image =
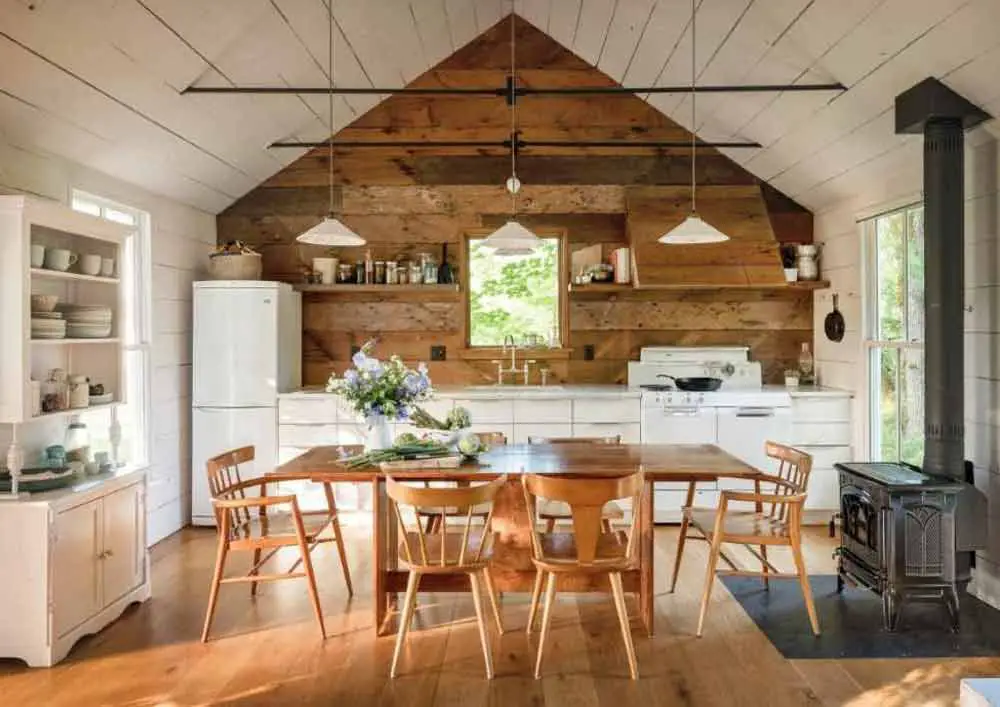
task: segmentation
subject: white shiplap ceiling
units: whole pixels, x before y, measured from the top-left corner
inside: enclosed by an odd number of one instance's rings
[[[327,130],[323,97],[180,95],[188,85],[326,84],[326,0],[0,0],[0,135],[21,148],[57,154],[205,210],[216,213],[302,153],[293,149],[267,150],[266,145],[281,138],[323,139]],[[1000,0],[700,0],[696,62],[700,83],[780,83],[841,81],[850,88],[846,93],[722,94],[701,96],[697,129],[703,137],[757,140],[764,149],[730,151],[731,158],[815,211],[861,191],[910,159],[919,142],[893,134],[892,108],[894,96],[927,76],[936,76],[992,114],[1000,111]],[[337,27],[337,83],[347,86],[402,86],[499,21],[510,9],[509,0],[335,0]],[[516,0],[517,13],[617,81],[628,85],[675,84],[690,80],[689,0]],[[686,127],[691,127],[688,97],[660,94],[649,97],[650,103]],[[376,98],[353,96],[336,100],[337,124],[342,126],[375,105]]]

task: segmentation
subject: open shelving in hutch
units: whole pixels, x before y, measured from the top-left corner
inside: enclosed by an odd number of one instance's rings
[[[67,417],[98,409],[111,409],[112,456],[116,458],[120,434],[114,408],[124,401],[123,324],[125,305],[121,281],[116,272],[122,263],[123,245],[131,231],[130,227],[72,210],[65,205],[25,196],[0,196],[0,371],[0,424],[10,426],[10,443],[5,454],[6,467],[11,476],[11,493],[0,495],[17,497],[19,472],[26,466],[18,429],[37,420],[63,416]],[[60,304],[109,306],[112,313],[112,334],[104,338],[32,339],[31,295],[56,295]],[[86,375],[91,383],[100,383],[112,396],[111,402],[86,408],[66,409],[38,414],[35,409],[32,381],[44,382],[52,369],[62,369],[68,375]],[[90,254],[114,259],[115,273],[111,278],[75,272],[32,267],[31,245],[64,249],[78,255]]]

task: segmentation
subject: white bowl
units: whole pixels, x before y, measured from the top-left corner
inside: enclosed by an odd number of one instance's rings
[[[59,297],[55,295],[33,294],[30,299],[32,312],[52,312],[58,303]]]

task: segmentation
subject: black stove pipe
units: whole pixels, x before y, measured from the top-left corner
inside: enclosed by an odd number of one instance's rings
[[[962,119],[957,117],[932,117],[924,123],[924,161],[923,165],[924,199],[925,411],[925,447],[923,467],[925,472],[964,481],[964,237],[964,130]]]

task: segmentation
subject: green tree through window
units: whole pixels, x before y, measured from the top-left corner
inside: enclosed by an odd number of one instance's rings
[[[507,334],[512,336],[518,345],[536,338],[547,343],[554,334],[558,339],[559,321],[559,239],[542,239],[539,247],[530,255],[518,256],[497,256],[491,249],[484,247],[482,238],[469,241],[469,286],[470,326],[469,337],[471,346],[501,346]]]

